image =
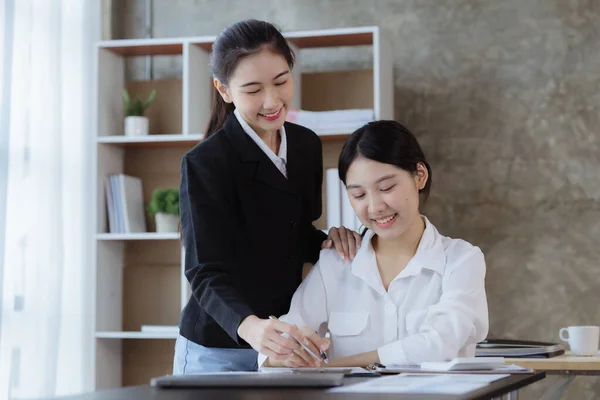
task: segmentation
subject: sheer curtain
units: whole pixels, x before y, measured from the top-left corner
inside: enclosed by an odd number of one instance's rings
[[[0,52],[0,106],[0,197],[0,269],[1,297],[0,326],[0,398],[34,398],[82,392],[91,388],[92,333],[91,328],[91,243],[90,174],[89,153],[92,148],[94,42],[99,39],[100,8],[98,0],[0,0],[2,41]]]

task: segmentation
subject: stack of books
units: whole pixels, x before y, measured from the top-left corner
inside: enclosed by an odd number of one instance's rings
[[[146,222],[144,212],[144,208],[142,182],[139,178],[122,174],[109,175],[105,183],[109,228],[109,233],[123,233],[146,232]]]

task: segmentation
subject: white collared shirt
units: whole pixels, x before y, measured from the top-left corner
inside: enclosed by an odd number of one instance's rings
[[[321,250],[320,259],[294,294],[289,312],[281,320],[301,326],[307,326],[323,335],[328,329],[331,334],[330,358],[335,359],[376,350],[383,365],[418,365],[423,362],[449,360],[455,357],[474,357],[476,343],[486,338],[489,325],[487,303],[484,282],[486,270],[484,256],[480,249],[462,240],[445,237],[424,217],[426,226],[415,255],[401,272],[392,280],[387,291],[383,285],[371,243],[372,231],[366,233],[356,256],[352,262],[343,261],[334,249]],[[267,358],[259,355],[259,366]]]
[[[279,131],[281,139],[278,155],[276,155],[262,139],[258,135],[241,116],[241,115],[237,109],[235,109],[234,114],[245,132],[263,151],[275,165],[282,174],[287,178],[287,141],[285,127],[282,125]]]

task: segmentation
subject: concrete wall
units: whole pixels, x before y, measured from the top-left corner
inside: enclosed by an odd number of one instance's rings
[[[269,20],[285,30],[298,30],[369,25],[380,25],[388,35],[394,54],[396,119],[415,131],[433,167],[432,195],[425,211],[443,234],[469,240],[483,249],[488,265],[487,286],[491,320],[490,337],[526,338],[557,341],[559,328],[572,324],[600,324],[600,2],[593,0],[388,0],[368,1],[332,0],[196,1],[154,0],[153,37],[213,35],[234,21],[251,17]],[[126,38],[144,37],[144,1],[116,1],[111,14],[120,21],[110,26]],[[304,68],[342,69],[368,66],[368,51],[319,53]],[[569,388],[567,398],[590,399],[600,397],[600,379],[581,376]],[[155,78],[179,74],[179,60],[157,58],[154,63]],[[542,390],[552,381],[553,377],[525,391],[521,398],[538,398]],[[130,65],[130,78],[143,78],[143,61]]]

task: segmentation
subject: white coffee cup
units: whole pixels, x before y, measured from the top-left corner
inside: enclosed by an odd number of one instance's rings
[[[570,347],[571,351],[574,355],[589,356],[596,355],[599,349],[600,335],[600,326],[571,326],[566,328],[561,328],[559,332],[560,339],[568,343]]]

